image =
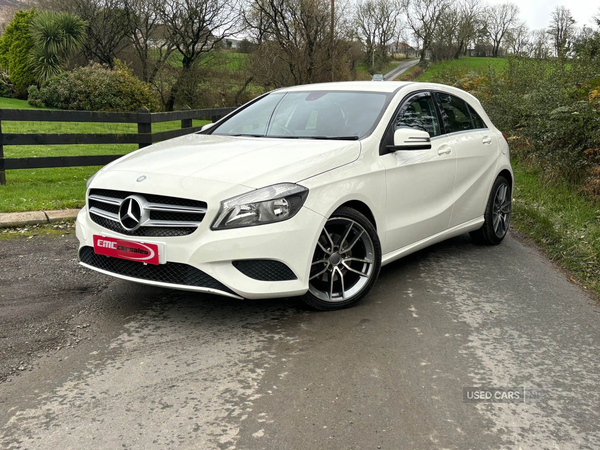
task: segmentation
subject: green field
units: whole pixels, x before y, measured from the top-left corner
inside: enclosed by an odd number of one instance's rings
[[[97,171],[100,167],[75,167],[65,168],[14,170],[6,171],[7,186],[0,186],[0,212],[12,212],[51,209],[58,209],[79,207],[84,204],[85,181]],[[90,145],[4,146],[4,153],[6,158],[33,157],[125,154],[138,149],[136,144],[115,144],[113,145]],[[2,132],[10,133],[137,133],[137,124],[75,123],[47,122],[12,122],[2,121]],[[0,98],[0,109],[32,109],[26,101],[13,99]],[[180,121],[153,124],[152,131],[157,132],[180,128]],[[208,121],[194,120],[194,126],[204,125]]]
[[[478,57],[465,57],[457,60],[450,60],[431,65],[425,72],[424,74],[419,77],[418,81],[430,82],[443,77],[445,74],[452,73],[470,72],[472,71],[482,73],[491,67],[497,71],[502,70],[507,64],[507,60],[504,58]]]

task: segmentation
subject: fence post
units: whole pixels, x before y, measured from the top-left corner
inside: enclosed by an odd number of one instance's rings
[[[181,122],[181,129],[190,128],[193,126],[193,121],[190,117],[190,119],[182,119]],[[186,105],[181,108],[182,111],[188,111],[192,109],[188,106]]]
[[[1,116],[0,119],[0,185],[6,185],[5,166],[4,156],[3,143],[2,125],[1,120]]]
[[[152,126],[150,118],[151,118],[150,112],[148,108],[143,106],[138,110],[138,114],[143,118],[146,118],[147,121],[142,121],[138,122],[138,135],[145,134],[152,134]],[[151,144],[145,143],[139,143],[138,146],[140,149],[150,145]]]

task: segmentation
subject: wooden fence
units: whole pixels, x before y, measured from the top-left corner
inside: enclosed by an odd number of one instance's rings
[[[0,185],[6,185],[5,170],[106,165],[124,155],[101,155],[46,157],[4,158],[4,145],[59,145],[82,144],[138,144],[140,149],[154,143],[199,131],[202,127],[193,127],[193,119],[210,118],[213,122],[232,112],[236,108],[218,108],[214,109],[186,110],[171,112],[151,113],[144,109],[136,113],[46,110],[22,110],[0,109]],[[124,123],[137,125],[138,133],[126,134],[104,134],[86,133],[74,134],[2,133],[2,124],[6,121],[29,122]],[[181,128],[162,132],[152,133],[152,124],[169,121],[181,121]]]

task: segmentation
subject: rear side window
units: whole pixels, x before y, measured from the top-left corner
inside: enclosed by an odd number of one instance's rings
[[[487,128],[486,124],[473,108],[469,105],[467,104],[473,123],[475,129],[483,129]]]
[[[438,103],[442,119],[446,133],[450,133],[469,130],[473,129],[473,125],[471,121],[471,117],[468,105],[463,100],[449,94],[441,93],[434,93]]]

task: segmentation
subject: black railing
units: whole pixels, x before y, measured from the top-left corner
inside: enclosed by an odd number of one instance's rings
[[[145,110],[134,113],[46,110],[22,110],[0,109],[0,185],[6,184],[5,170],[105,165],[124,155],[96,155],[16,158],[5,158],[3,147],[9,145],[60,145],[83,144],[138,144],[139,149],[155,143],[201,130],[201,126],[193,127],[193,119],[204,119],[209,118],[214,122],[235,110],[235,108],[217,108],[215,109],[186,110],[171,112],[151,113]],[[138,132],[127,134],[107,134],[83,133],[77,134],[3,133],[1,124],[6,121],[27,122],[118,123],[137,124]],[[152,133],[152,124],[169,121],[181,121],[181,128],[160,132]]]

